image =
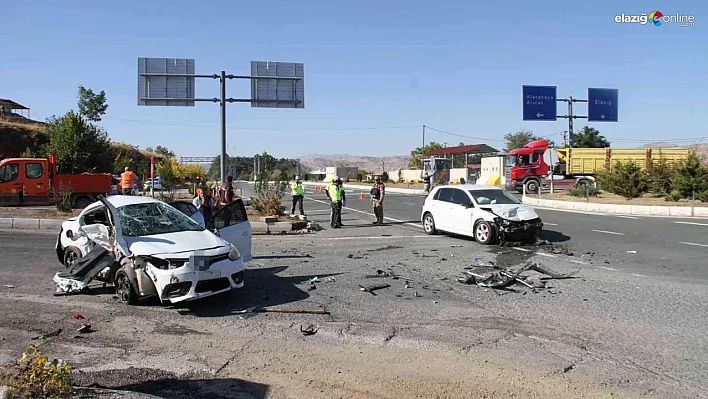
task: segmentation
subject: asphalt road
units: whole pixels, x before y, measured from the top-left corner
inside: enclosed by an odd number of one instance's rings
[[[0,342],[0,363],[14,359],[37,336],[60,328],[64,331],[43,345],[45,351],[68,360],[79,370],[79,382],[159,393],[187,378],[220,378],[261,399],[264,385],[277,397],[361,397],[351,387],[370,389],[375,379],[379,397],[463,397],[480,389],[497,390],[489,397],[506,397],[524,392],[537,397],[581,397],[610,397],[576,390],[577,379],[596,381],[609,387],[673,397],[695,398],[708,396],[708,336],[705,327],[708,317],[706,280],[690,280],[667,273],[659,279],[631,272],[644,264],[638,257],[627,254],[621,267],[585,257],[554,253],[549,247],[528,251],[478,245],[473,241],[442,236],[430,237],[410,225],[370,226],[371,216],[350,210],[344,215],[345,229],[328,229],[309,235],[254,237],[254,260],[249,266],[246,288],[232,295],[215,297],[184,306],[166,307],[154,303],[132,308],[116,303],[109,291],[97,285],[96,294],[53,298],[52,275],[61,268],[53,253],[54,235],[13,231],[0,232]],[[530,259],[561,273],[578,270],[578,279],[551,281],[551,292],[498,292],[454,281],[478,260],[516,268]],[[331,317],[261,313],[245,319],[236,311],[253,306],[273,306],[291,308],[327,308]],[[484,374],[514,369],[522,374],[508,391],[500,392],[509,381],[489,380]],[[310,200],[306,208],[315,222],[327,224],[328,205]],[[74,332],[84,321],[71,319],[77,312],[85,316],[96,332],[82,335]],[[392,286],[373,295],[360,291],[358,286],[384,282]],[[401,279],[367,278],[378,270],[393,270]],[[314,337],[303,337],[298,328],[313,323],[320,329]],[[539,386],[563,389],[566,395],[535,391]],[[234,396],[190,393],[182,397],[226,398]],[[351,362],[367,353],[374,353],[357,365]],[[424,348],[432,348],[434,355],[423,356]],[[157,386],[138,382],[159,379]],[[278,394],[302,386],[298,393]],[[478,363],[477,373],[465,368]],[[318,277],[314,290],[308,280]],[[398,357],[413,349],[411,357]],[[415,391],[401,391],[415,384]]]
[[[708,253],[708,219],[642,217],[570,212],[544,209],[536,209],[545,224],[543,237],[554,243],[566,244],[576,256],[576,261],[595,265],[610,270],[622,270],[649,276],[670,276],[691,280],[708,281],[708,268],[706,264]],[[384,209],[387,223],[424,235],[420,219],[424,196],[388,193],[386,197]],[[364,200],[358,199],[361,191],[349,189],[345,215],[358,214],[373,221],[374,217],[366,192]],[[305,210],[316,208],[326,208],[326,196],[322,193],[314,193],[309,187],[306,194]],[[239,186],[247,197],[252,194],[253,185],[241,182]]]

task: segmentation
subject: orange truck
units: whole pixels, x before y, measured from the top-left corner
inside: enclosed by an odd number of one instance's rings
[[[81,210],[96,200],[97,195],[107,195],[111,190],[111,175],[100,173],[66,174],[58,174],[54,154],[48,158],[10,158],[0,161],[0,206],[25,206],[50,205],[54,204],[58,193],[71,191],[72,206]]]

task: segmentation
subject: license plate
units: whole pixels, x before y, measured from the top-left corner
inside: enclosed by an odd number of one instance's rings
[[[215,271],[202,271],[198,272],[199,281],[200,280],[207,280],[219,278],[221,277],[221,272],[217,270]]]

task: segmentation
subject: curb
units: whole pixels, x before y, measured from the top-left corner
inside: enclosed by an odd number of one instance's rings
[[[556,209],[613,214],[645,216],[655,216],[698,217],[708,217],[708,207],[674,206],[639,205],[606,204],[540,199],[527,196],[522,196],[522,203],[528,205]]]
[[[36,230],[59,230],[64,220],[60,219],[50,219],[28,218],[0,218],[0,229],[13,229]]]

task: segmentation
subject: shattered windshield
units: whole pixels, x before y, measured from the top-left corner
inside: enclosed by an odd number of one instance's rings
[[[498,189],[484,189],[482,190],[471,190],[469,191],[478,205],[495,205],[499,204],[503,205],[510,204],[520,204],[520,201],[508,193],[504,190]]]
[[[202,231],[205,229],[199,224],[179,211],[163,203],[140,203],[121,207],[117,209],[118,217],[121,224],[122,235],[127,236],[147,236],[151,235],[172,233],[184,231]]]

